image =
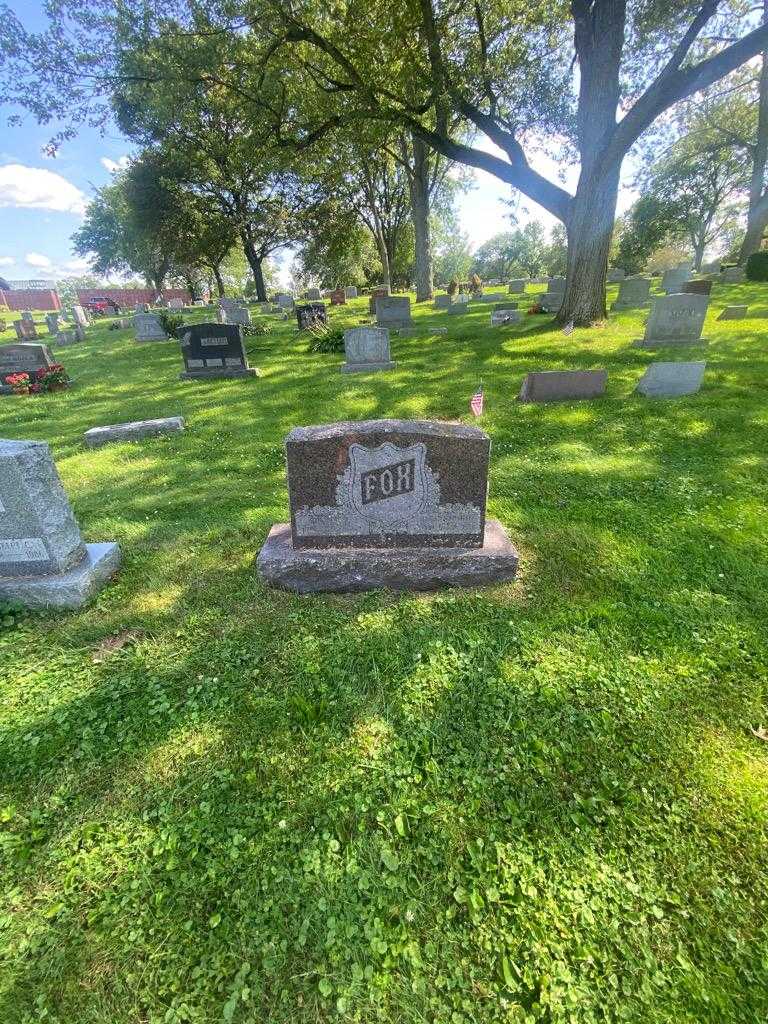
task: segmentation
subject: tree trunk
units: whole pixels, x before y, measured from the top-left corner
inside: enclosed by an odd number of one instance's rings
[[[256,295],[259,302],[266,302],[267,298],[262,266],[262,260],[258,253],[252,240],[246,234],[242,239],[244,253],[251,269],[253,274],[256,290]]]
[[[766,163],[768,159],[768,51],[763,51],[759,83],[757,131],[753,153],[746,234],[739,253],[739,263],[744,263],[749,255],[759,250],[765,228],[768,223],[768,197],[764,196],[764,182]],[[768,22],[768,0],[763,0],[763,23]]]
[[[563,303],[556,317],[560,323],[573,321],[575,325],[586,326],[606,318],[605,285],[609,251],[614,224],[618,193],[619,168],[616,167],[599,175],[582,173],[576,193],[572,215],[567,225],[568,252],[567,256],[566,287]]]
[[[694,240],[694,253],[693,268],[696,272],[700,272],[706,244],[704,231],[702,231],[699,237]]]
[[[378,254],[382,264],[382,287],[386,288],[388,295],[391,291],[391,275],[389,254],[387,248],[381,229],[377,224],[377,229],[374,233]]]
[[[415,266],[416,302],[429,301],[433,296],[433,267],[429,218],[430,214],[429,183],[429,152],[424,142],[414,136],[412,140],[413,160],[413,167],[408,175],[415,243]]]
[[[221,276],[219,265],[212,265],[211,268],[213,275],[215,279],[218,296],[221,298],[225,296],[225,289],[223,280]]]

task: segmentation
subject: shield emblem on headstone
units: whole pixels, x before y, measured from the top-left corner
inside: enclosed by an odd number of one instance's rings
[[[426,501],[426,447],[422,442],[403,448],[386,442],[373,448],[367,448],[359,444],[352,444],[349,449],[351,470],[350,501],[356,512],[367,521],[374,521],[380,530],[395,529],[400,522],[411,519],[420,513]]]

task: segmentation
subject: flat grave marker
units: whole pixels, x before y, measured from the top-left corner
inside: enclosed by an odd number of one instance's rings
[[[699,392],[706,367],[705,361],[690,362],[653,362],[646,369],[636,388],[637,393],[647,397],[679,397]]]
[[[607,369],[581,371],[537,371],[528,373],[523,381],[518,400],[525,403],[538,403],[594,399],[604,395],[607,379]]]

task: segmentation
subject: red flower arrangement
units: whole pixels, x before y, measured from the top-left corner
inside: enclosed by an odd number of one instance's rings
[[[62,364],[52,364],[51,366],[40,368],[32,376],[27,372],[20,372],[8,375],[4,378],[4,382],[12,388],[13,393],[19,395],[36,394],[61,390],[69,385],[69,378]]]
[[[541,314],[547,311],[539,304],[537,303],[528,308],[527,313],[530,314]]]

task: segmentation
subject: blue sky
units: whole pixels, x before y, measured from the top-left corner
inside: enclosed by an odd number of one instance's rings
[[[56,129],[51,125],[39,126],[31,115],[23,114],[23,125],[7,127],[9,108],[0,106],[0,275],[13,280],[63,277],[88,271],[87,260],[75,256],[70,243],[71,233],[80,225],[85,207],[94,190],[109,181],[112,172],[126,160],[132,148],[113,125],[105,134],[84,127],[76,139],[64,143],[55,159],[43,155],[44,146]],[[475,186],[459,200],[460,223],[474,248],[493,235],[511,227],[502,200],[511,198],[511,189],[487,173],[475,171]],[[10,0],[10,7],[17,12],[26,27],[42,27],[42,4],[36,0]],[[519,211],[521,223],[535,217],[551,228],[555,219],[529,202]],[[557,172],[553,160],[536,158],[533,165],[553,177]],[[633,195],[625,190],[620,199],[620,211],[630,203]],[[574,170],[566,176],[566,187],[573,191],[576,176]],[[489,142],[483,148],[494,149]]]

